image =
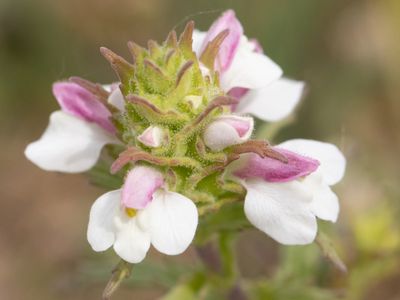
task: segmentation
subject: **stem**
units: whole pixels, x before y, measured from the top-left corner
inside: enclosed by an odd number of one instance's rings
[[[218,236],[218,252],[214,244],[210,242],[203,246],[199,246],[196,248],[199,256],[207,268],[216,276],[218,280],[214,282],[220,288],[226,288],[226,297],[230,300],[246,300],[247,297],[241,287],[238,279],[239,275],[235,257],[234,248],[235,234],[230,232],[220,232]]]
[[[105,300],[109,300],[114,292],[118,289],[123,280],[127,278],[131,275],[132,266],[133,265],[123,260],[121,260],[114,269],[112,273],[112,275],[103,292],[102,299]]]

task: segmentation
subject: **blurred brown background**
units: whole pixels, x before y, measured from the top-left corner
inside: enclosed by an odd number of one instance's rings
[[[338,223],[331,229],[335,244],[350,270],[348,275],[342,275],[330,269],[328,279],[309,277],[307,284],[331,289],[340,299],[400,299],[400,157],[400,0],[339,0],[331,1],[309,0],[238,0],[234,1],[140,0],[0,0],[0,283],[0,299],[98,299],[111,267],[117,261],[111,250],[108,254],[96,254],[91,251],[86,240],[86,227],[90,205],[103,191],[88,184],[84,176],[44,172],[27,161],[22,154],[26,144],[40,136],[48,121],[48,114],[58,108],[51,94],[51,82],[74,75],[103,83],[115,80],[113,72],[98,51],[100,46],[106,46],[127,57],[126,40],[134,40],[142,45],[149,38],[161,41],[173,26],[180,31],[187,20],[194,19],[198,28],[205,30],[223,10],[233,8],[242,22],[247,36],[258,38],[267,54],[282,66],[287,76],[307,81],[309,92],[298,111],[297,121],[281,132],[276,141],[296,137],[312,138],[337,143],[349,159],[346,178],[336,189],[340,196],[342,209]],[[140,266],[135,277],[114,299],[156,299],[177,277],[179,267],[197,259],[190,250],[185,257],[168,259],[152,254],[161,266],[175,266],[161,279],[149,266],[140,276]],[[239,243],[241,269],[246,276],[273,275],[277,268],[278,246],[268,238],[250,231],[241,237],[251,243]],[[306,258],[305,251],[315,251],[315,246],[290,248],[299,262]],[[318,257],[318,267],[327,265]],[[142,285],[143,277],[148,278],[150,283]],[[310,267],[305,263],[301,273]],[[264,299],[286,299],[278,296]]]

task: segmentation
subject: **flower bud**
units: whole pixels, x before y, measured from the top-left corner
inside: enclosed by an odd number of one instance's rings
[[[250,117],[244,117],[232,115],[227,115],[220,117],[209,125],[207,127],[203,135],[204,141],[207,146],[213,151],[220,151],[226,147],[242,143],[246,141],[250,138],[254,125],[254,120]]]
[[[294,152],[276,147],[273,150],[283,155],[287,158],[287,162],[285,163],[278,160],[267,157],[262,158],[256,154],[248,154],[242,159],[241,164],[238,169],[234,171],[234,175],[242,179],[255,178],[261,178],[268,182],[287,182],[307,176],[317,170],[320,164],[318,160],[306,156],[300,155]]]
[[[162,128],[155,126],[150,126],[140,135],[138,136],[138,140],[145,145],[151,147],[160,147],[163,143],[165,139],[165,133]]]

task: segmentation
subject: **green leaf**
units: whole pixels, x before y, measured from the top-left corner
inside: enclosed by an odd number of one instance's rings
[[[344,273],[347,273],[347,268],[343,261],[341,260],[333,246],[332,243],[326,235],[320,231],[317,236],[316,241],[316,243],[320,248],[324,256],[340,271]]]
[[[160,299],[161,300],[196,300],[197,298],[194,291],[192,290],[190,286],[186,285],[179,285],[174,288],[165,296]]]
[[[117,175],[114,175],[110,174],[110,164],[103,160],[100,160],[92,169],[88,171],[89,181],[93,184],[100,187],[110,190],[118,189],[122,186],[123,182],[123,178]]]

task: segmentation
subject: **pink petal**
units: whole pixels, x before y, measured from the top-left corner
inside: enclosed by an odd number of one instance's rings
[[[224,121],[226,123],[233,127],[236,131],[238,133],[239,137],[242,137],[246,135],[252,126],[252,121],[246,118],[225,118]]]
[[[103,128],[112,133],[116,132],[114,126],[109,119],[111,115],[105,106],[97,100],[95,96],[88,91],[77,84],[70,82],[58,82],[53,85],[53,93],[63,111],[86,121],[96,123]]]
[[[300,155],[290,151],[274,147],[274,150],[286,156],[288,163],[284,163],[280,161],[268,157],[262,158],[255,154],[251,154],[244,167],[234,172],[235,175],[242,179],[251,178],[261,178],[268,182],[286,182],[294,180],[301,177],[306,176],[315,171],[319,166],[319,162],[314,159]]]
[[[124,185],[122,189],[122,202],[123,206],[130,208],[137,209],[142,209],[146,207],[152,200],[154,192],[163,185],[164,181],[163,175],[158,171],[152,168],[143,166],[137,166],[132,169],[128,174],[125,180]]]
[[[206,36],[204,39],[202,47],[203,50],[210,41],[214,39],[217,35],[226,29],[229,29],[229,33],[223,42],[220,48],[216,62],[216,68],[222,72],[229,68],[238,47],[240,39],[243,34],[243,29],[241,24],[238,19],[237,19],[233,10],[228,10],[223,13],[221,17],[216,20],[212,25],[208,31]]]
[[[154,147],[155,142],[152,130],[148,130],[146,129],[138,138],[138,140],[142,142],[144,144],[148,146],[152,146]]]
[[[246,95],[249,90],[250,89],[238,87],[234,87],[236,88],[232,88],[228,93],[228,95],[235,98],[240,99],[244,96]],[[236,104],[231,105],[231,111],[235,111],[238,105],[238,103]]]
[[[239,99],[245,95],[248,91],[250,89],[238,87],[234,87],[236,88],[232,88],[228,93],[228,95],[236,98]]]
[[[253,51],[257,53],[264,53],[264,51],[261,45],[257,39],[250,39],[249,42],[253,45],[254,49]]]

